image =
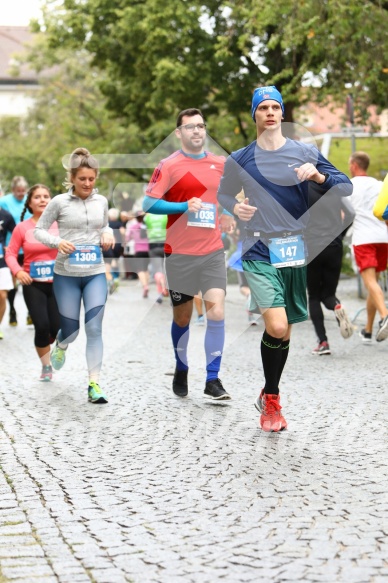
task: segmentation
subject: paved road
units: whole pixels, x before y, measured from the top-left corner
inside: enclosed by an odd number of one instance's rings
[[[1,393],[0,424],[0,568],[4,581],[36,583],[123,583],[292,582],[386,583],[388,576],[388,552],[387,361],[388,341],[366,347],[356,335],[345,342],[340,336],[332,313],[327,312],[327,325],[333,356],[316,357],[309,354],[316,342],[310,321],[296,326],[281,388],[284,411],[290,428],[281,434],[265,434],[258,429],[258,416],[252,401],[263,383],[259,349],[262,325],[247,329],[243,302],[236,287],[229,287],[227,306],[227,340],[221,377],[234,399],[229,405],[214,405],[203,400],[204,378],[203,328],[192,326],[190,344],[190,392],[188,400],[175,399],[170,390],[174,365],[169,336],[170,306],[154,304],[155,292],[145,301],[136,285],[125,282],[108,301],[104,326],[105,354],[102,382],[111,399],[106,407],[87,404],[83,335],[69,348],[66,364],[51,383],[39,383],[39,364],[33,350],[33,332],[24,325],[25,311],[20,291],[17,297],[20,325],[14,329],[4,326],[5,337],[0,346]],[[353,316],[364,303],[356,298],[356,281],[341,281],[341,296]],[[356,321],[362,325],[363,313]]]

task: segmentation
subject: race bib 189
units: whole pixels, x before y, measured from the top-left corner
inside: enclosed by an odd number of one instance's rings
[[[69,264],[73,266],[87,267],[88,266],[96,265],[101,263],[101,248],[96,245],[76,245],[76,250],[72,252],[69,256]]]
[[[32,279],[43,282],[44,281],[52,281],[53,279],[54,268],[55,260],[48,260],[46,261],[35,261],[30,263],[30,275]]]
[[[278,268],[282,267],[303,266],[306,260],[305,255],[304,242],[301,234],[284,238],[275,238],[271,240],[268,246],[270,255],[270,261],[273,266]]]
[[[188,220],[187,225],[192,227],[196,227],[215,228],[216,216],[216,204],[203,202],[202,207],[199,211],[192,211],[188,212]]]

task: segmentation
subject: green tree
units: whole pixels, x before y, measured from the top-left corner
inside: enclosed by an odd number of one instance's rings
[[[226,33],[228,26],[223,4],[214,0],[203,2],[196,0],[167,0],[162,4],[156,0],[146,0],[135,2],[127,0],[89,0],[82,2],[75,0],[64,0],[61,9],[52,10],[52,0],[47,0],[43,25],[35,25],[35,29],[44,31],[45,42],[54,55],[57,48],[66,46],[77,52],[81,46],[92,56],[92,65],[104,73],[104,77],[98,84],[107,101],[107,107],[117,115],[124,117],[139,126],[144,146],[143,151],[150,150],[149,131],[154,140],[160,141],[166,136],[166,125],[162,120],[167,120],[170,131],[177,112],[189,106],[201,107],[208,119],[212,131],[212,115],[226,114],[227,119],[233,118],[227,132],[235,135],[241,147],[247,140],[244,120],[248,118],[251,91],[256,82],[254,73],[258,67],[250,60],[242,69],[241,52],[236,43],[229,55],[216,59],[217,40]]]
[[[275,84],[282,91],[286,104],[286,121],[292,121],[294,108],[307,100],[326,101],[330,98],[344,103],[346,94],[352,92],[358,117],[365,117],[367,105],[377,104],[384,108],[388,106],[387,88],[388,70],[388,3],[370,0],[354,0],[348,3],[337,0],[301,0],[285,0],[280,3],[273,0],[242,0],[230,4],[229,33],[219,39],[218,57],[233,51],[236,42],[247,59],[254,57],[258,66],[260,83]],[[238,34],[243,24],[244,34]]]
[[[210,119],[213,114],[231,116],[238,140],[247,142],[251,135],[247,123],[251,91],[259,84],[276,84],[284,94],[286,105],[286,121],[292,121],[294,108],[309,99],[324,100],[330,96],[343,102],[347,93],[352,92],[359,111],[364,111],[369,103],[387,106],[386,85],[388,66],[388,3],[375,0],[355,0],[349,3],[338,0],[285,0],[280,3],[274,0],[238,0],[232,3],[213,0],[164,0],[163,4],[155,0],[63,0],[62,7],[51,10],[53,0],[46,0],[44,26],[46,41],[51,49],[66,45],[77,51],[81,46],[92,55],[93,65],[106,73],[100,85],[109,109],[137,124],[141,130],[157,129],[161,119],[172,120],[178,110],[193,104],[202,108]],[[313,77],[317,88],[307,83]]]
[[[53,56],[39,36],[36,40],[38,46],[33,49],[31,59],[37,58],[36,67],[54,66],[49,73],[42,77],[40,90],[34,94],[35,104],[25,119],[6,118],[0,119],[0,138],[5,145],[0,154],[0,166],[2,170],[2,178],[7,185],[15,174],[25,175],[30,184],[37,182],[44,182],[56,193],[63,191],[63,183],[65,171],[61,159],[76,147],[83,146],[96,153],[138,152],[142,142],[136,139],[138,128],[131,125],[128,119],[113,118],[106,106],[106,99],[99,89],[98,82],[102,80],[102,73],[94,69],[90,63],[90,55],[82,50],[75,54],[67,48],[58,48]],[[99,184],[100,191],[107,194],[117,182],[131,182],[139,180],[142,172],[129,169],[125,170],[103,170]]]
[[[9,119],[0,121],[0,136],[6,145],[0,156],[3,177],[8,181],[16,173],[25,174],[29,180],[47,182],[56,193],[61,190],[63,177],[62,156],[81,144],[98,153],[149,153],[172,132],[177,111],[189,106],[201,107],[206,115],[210,135],[226,150],[237,149],[255,138],[255,128],[249,115],[252,88],[264,84],[276,84],[282,92],[286,103],[286,120],[292,121],[294,108],[311,98],[322,102],[330,96],[343,102],[348,92],[352,92],[357,112],[362,115],[371,102],[387,107],[386,83],[388,68],[388,2],[354,0],[351,4],[336,0],[285,0],[280,4],[272,0],[240,0],[230,4],[213,0],[165,0],[162,4],[154,0],[62,0],[46,0],[43,22],[33,24],[36,34],[29,58],[30,65],[39,70],[50,70],[50,75],[45,75],[34,109],[24,121]],[[103,171],[101,186],[107,192],[116,182],[140,182],[147,179],[151,169],[130,169]],[[306,82],[313,76],[317,86]]]

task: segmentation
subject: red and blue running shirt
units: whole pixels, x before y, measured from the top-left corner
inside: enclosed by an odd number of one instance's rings
[[[188,225],[188,213],[168,215],[166,240],[164,248],[166,254],[206,255],[224,248],[219,227],[218,212],[217,191],[224,167],[225,160],[224,156],[217,156],[209,152],[205,152],[205,156],[198,159],[187,156],[180,150],[175,152],[167,158],[162,160],[154,171],[146,192],[147,196],[158,199],[163,199],[168,202],[185,202],[194,197],[200,198],[205,203],[214,204],[215,214],[215,228],[207,228]]]

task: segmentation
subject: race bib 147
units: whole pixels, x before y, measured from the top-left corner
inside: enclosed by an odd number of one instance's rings
[[[284,238],[275,238],[271,240],[268,246],[270,255],[270,260],[272,265],[279,268],[289,266],[291,267],[296,266],[304,266],[306,259],[305,257],[304,242],[301,234]]]

